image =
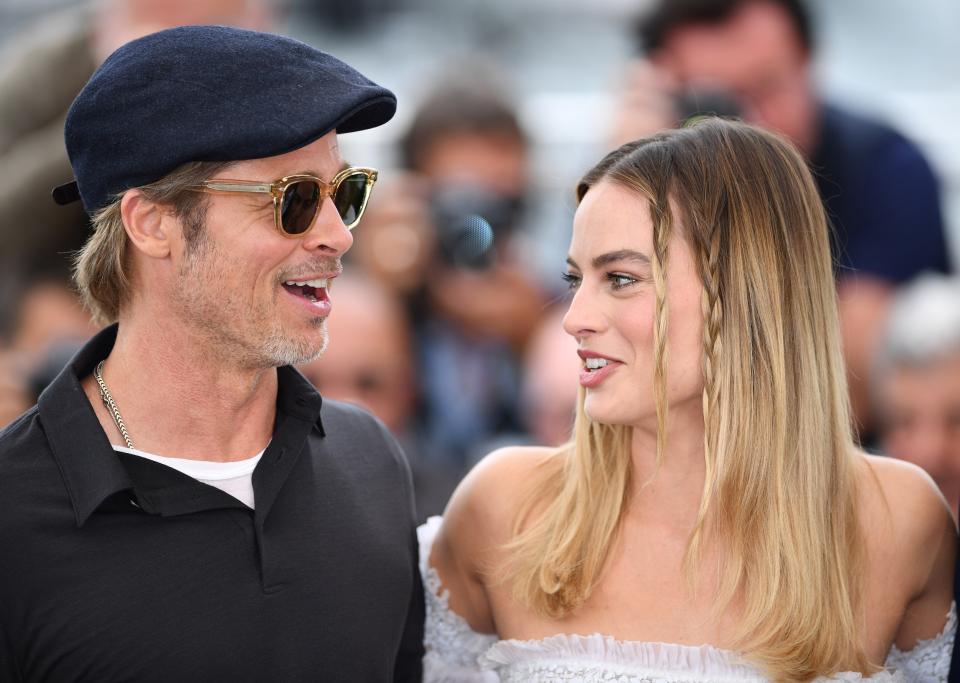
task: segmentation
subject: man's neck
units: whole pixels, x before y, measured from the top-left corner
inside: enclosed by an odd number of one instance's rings
[[[264,449],[272,435],[277,393],[277,374],[274,368],[245,368],[233,363],[198,334],[172,325],[167,327],[131,319],[119,325],[116,342],[103,367],[103,378],[120,412],[134,446],[140,450],[172,457],[227,461],[247,458]],[[83,386],[112,444],[125,445],[111,413],[102,403],[98,382],[92,376],[82,379]]]

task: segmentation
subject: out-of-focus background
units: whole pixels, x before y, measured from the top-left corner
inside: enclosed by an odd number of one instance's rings
[[[771,39],[783,20],[760,12],[666,27],[661,45],[646,44],[637,19],[666,5],[652,0],[287,0],[102,0],[0,0],[0,427],[26,409],[93,328],[69,289],[69,253],[85,239],[84,217],[49,202],[49,188],[72,179],[61,147],[64,110],[98,62],[125,40],[165,26],[187,23],[226,23],[282,32],[334,54],[398,93],[399,113],[387,126],[341,137],[341,147],[350,162],[380,168],[381,177],[347,263],[348,274],[335,284],[329,353],[303,370],[327,396],[357,401],[375,412],[402,440],[413,464],[421,517],[440,512],[458,478],[485,452],[504,443],[561,443],[571,428],[579,365],[574,343],[559,328],[565,300],[561,279],[574,206],[572,189],[580,175],[614,145],[663,124],[663,103],[679,104],[681,91],[730,95],[739,114],[776,127],[775,99],[810,76],[810,107],[829,101],[842,112],[822,139],[795,137],[824,179],[821,189],[845,236],[836,239],[841,306],[855,408],[864,442],[872,448],[918,461],[936,477],[956,512],[960,491],[960,332],[948,313],[960,309],[954,273],[960,258],[960,4],[953,0],[812,0],[800,3],[812,19],[812,46]],[[784,13],[779,3],[747,0],[739,5],[771,6]],[[673,81],[663,82],[663,65],[671,64]],[[900,311],[925,314],[903,320]]]

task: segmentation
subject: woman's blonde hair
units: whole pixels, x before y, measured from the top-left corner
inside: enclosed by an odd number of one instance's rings
[[[121,213],[121,200],[124,193],[119,193],[109,204],[95,212],[91,217],[92,233],[74,258],[74,281],[84,305],[97,323],[104,324],[117,321],[122,305],[126,302],[131,281],[129,245]],[[149,200],[169,205],[183,225],[188,246],[200,239],[206,195],[189,189],[218,173],[233,162],[190,162],[179,167],[161,179],[138,188]]]
[[[744,124],[713,119],[620,147],[589,171],[576,189],[579,201],[601,180],[627,187],[649,202],[653,228],[653,273],[656,304],[654,326],[654,387],[658,417],[657,464],[665,457],[667,308],[665,271],[673,231],[688,242],[702,282],[702,350],[705,482],[697,519],[688,544],[685,569],[692,578],[705,538],[720,544],[723,552],[716,606],[718,615],[737,597],[742,607],[733,645],[775,680],[805,680],[842,670],[872,672],[859,640],[865,550],[857,510],[856,468],[826,220],[817,190],[801,156],[778,136]],[[517,598],[543,615],[560,618],[582,606],[602,575],[631,490],[631,428],[593,423],[584,412],[581,391],[572,441],[549,459],[517,517],[506,576]]]

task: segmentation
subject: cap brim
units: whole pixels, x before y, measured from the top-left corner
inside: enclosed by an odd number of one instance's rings
[[[396,111],[397,105],[395,97],[391,95],[385,95],[366,101],[357,109],[347,115],[335,127],[338,133],[347,133],[365,130],[380,126],[391,120]]]
[[[66,205],[80,200],[81,198],[77,182],[75,180],[68,183],[52,188],[51,195],[54,201],[59,205]]]

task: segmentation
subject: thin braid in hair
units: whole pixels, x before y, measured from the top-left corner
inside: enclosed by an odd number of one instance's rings
[[[719,259],[721,237],[719,229],[715,223],[711,226],[706,244],[700,243],[696,249],[703,286],[701,305],[703,319],[702,340],[702,366],[704,381],[702,397],[702,406],[704,422],[704,453],[705,473],[704,484],[705,494],[702,498],[686,561],[691,570],[699,559],[700,544],[706,524],[708,510],[716,484],[719,426],[719,379],[717,374],[720,364],[721,348],[722,304],[720,290]]]
[[[668,247],[672,225],[672,220],[667,204],[666,194],[651,203],[653,218],[653,248],[652,271],[655,293],[654,346],[654,387],[658,425],[654,477],[662,465],[666,443],[666,427],[668,415],[668,407],[666,385],[668,354],[667,342],[669,309],[666,292],[666,274],[669,254]]]
[[[722,313],[719,270],[720,230],[715,226],[711,231],[708,249],[700,254],[704,276],[702,303],[704,319],[703,336],[704,391],[703,398],[706,446],[708,457],[715,456],[713,442],[716,436],[714,427],[718,402],[719,384],[716,374],[721,350],[721,335]]]

